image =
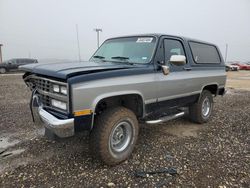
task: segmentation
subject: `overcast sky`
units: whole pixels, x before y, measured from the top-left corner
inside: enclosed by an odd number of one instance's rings
[[[52,58],[61,59],[77,59],[78,57],[76,34],[76,25],[78,23],[81,54],[82,59],[87,60],[96,49],[96,34],[92,29],[97,27],[102,28],[101,42],[110,37],[133,34],[152,33],[162,33],[185,36],[199,39],[215,43],[219,46],[224,57],[226,43],[228,43],[228,60],[233,60],[250,61],[250,0],[147,0],[62,0],[0,0],[0,41],[3,45],[3,59],[7,59],[17,57],[32,57],[42,59]]]

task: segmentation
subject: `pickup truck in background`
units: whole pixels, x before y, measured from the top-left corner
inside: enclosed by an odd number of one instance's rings
[[[225,93],[226,74],[224,61],[217,46],[213,44],[183,37],[159,34],[127,36],[107,39],[93,55],[88,62],[44,64],[33,64],[22,66],[21,70],[25,71],[23,79],[32,92],[31,109],[34,121],[38,124],[43,124],[45,128],[45,135],[51,138],[73,136],[77,131],[90,130],[90,149],[93,155],[109,165],[115,165],[127,159],[131,154],[138,138],[139,128],[139,123],[156,124],[180,117],[187,113],[192,121],[198,123],[206,123],[212,116],[214,103],[213,102],[214,97]]]
[[[0,74],[5,74],[3,73],[14,71],[18,71],[18,67],[22,65],[30,64],[34,63],[38,63],[39,62],[35,59],[25,58],[17,58],[15,59],[11,59],[6,61],[2,61],[4,62],[0,64]]]

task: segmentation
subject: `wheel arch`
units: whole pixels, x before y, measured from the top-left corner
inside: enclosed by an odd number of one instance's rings
[[[103,108],[105,108],[105,104],[108,107],[119,105],[123,106],[129,109],[134,112],[137,117],[143,117],[145,114],[145,108],[144,97],[140,92],[136,91],[129,91],[127,92],[119,92],[105,93],[97,97],[93,102],[91,107],[93,112],[92,122],[91,129],[93,128],[95,117],[95,115],[98,115],[102,109]]]
[[[219,87],[218,83],[214,82],[212,83],[208,83],[210,84],[203,85],[201,92],[202,94],[202,91],[207,90],[209,91],[216,96],[218,94],[219,88]]]
[[[5,69],[6,72],[10,71],[9,70],[7,67],[1,66],[0,69]]]

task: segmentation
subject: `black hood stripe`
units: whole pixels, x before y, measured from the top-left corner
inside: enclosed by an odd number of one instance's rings
[[[85,74],[73,77],[68,79],[68,83],[70,84],[74,84],[84,82],[96,80],[109,78],[125,76],[136,75],[146,74],[153,73],[154,71],[154,66],[151,65],[150,67],[146,67],[126,69],[112,70],[103,72],[98,72],[91,74]]]

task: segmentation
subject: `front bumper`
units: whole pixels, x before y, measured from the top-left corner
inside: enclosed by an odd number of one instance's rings
[[[50,113],[43,109],[42,105],[39,105],[39,99],[37,95],[34,95],[32,98],[31,111],[32,109],[33,118],[36,124],[41,124],[43,125],[50,130],[59,137],[63,138],[72,136],[75,134],[74,127],[74,118],[66,119],[59,119]]]

